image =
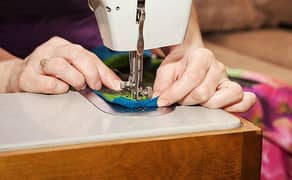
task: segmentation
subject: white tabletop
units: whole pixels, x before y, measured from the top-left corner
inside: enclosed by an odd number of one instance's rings
[[[185,133],[236,128],[240,126],[240,120],[237,118],[221,110],[212,110],[196,106],[191,107],[181,106],[177,107],[176,110],[166,115],[154,117],[148,117],[144,116],[140,117],[115,116],[101,112],[77,92],[70,92],[63,95],[45,95],[24,93],[14,94],[0,94],[0,151],[50,146],[85,143],[90,142],[100,142],[112,140],[129,139],[133,138],[180,134]]]

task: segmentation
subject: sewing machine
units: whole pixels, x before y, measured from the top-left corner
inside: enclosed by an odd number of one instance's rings
[[[258,179],[260,174],[261,146],[261,130],[248,122],[218,109],[214,110],[196,106],[180,106],[171,112],[172,109],[158,109],[152,112],[139,112],[138,116],[132,112],[119,111],[103,101],[90,91],[83,92],[83,96],[102,109],[97,109],[77,92],[70,92],[66,94],[53,96],[27,93],[7,94],[0,94],[0,169],[1,179],[166,179]],[[191,0],[91,0],[89,2],[96,15],[104,42],[109,48],[116,50],[130,51],[131,74],[128,81],[121,84],[121,88],[130,92],[136,100],[145,95],[151,97],[151,89],[143,86],[142,78],[143,50],[170,45],[177,44],[183,41],[189,17],[191,5]],[[158,32],[153,27],[160,27]]]
[[[90,8],[95,14],[99,27],[104,44],[109,48],[116,51],[125,51],[129,52],[130,73],[127,81],[122,82],[121,85],[122,92],[128,92],[133,99],[140,100],[144,97],[152,98],[152,87],[143,85],[143,54],[145,50],[179,44],[183,42],[186,32],[190,16],[192,0],[185,0],[179,3],[179,7],[177,0],[162,0],[158,1],[154,0],[129,0],[125,1],[111,0],[89,0],[88,3]],[[145,111],[147,111],[147,115],[162,115],[171,112],[175,107],[152,108],[151,110],[145,108],[131,109],[124,109],[121,107],[106,103],[99,97],[89,90],[85,90],[80,93],[101,110],[108,113],[122,115],[145,115]]]
[[[104,44],[110,49],[118,51],[129,51],[130,73],[129,80],[126,82],[122,82],[121,89],[130,91],[133,98],[138,100],[145,96],[152,97],[152,87],[143,87],[143,55],[144,49],[152,49],[181,43],[184,39],[188,23],[191,10],[191,6],[192,0],[186,0],[178,2],[177,0],[128,0],[124,1],[114,0],[89,0],[89,6],[95,14],[99,27]]]

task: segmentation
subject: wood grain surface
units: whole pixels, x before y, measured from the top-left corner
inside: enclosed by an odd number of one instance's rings
[[[37,149],[0,153],[0,179],[107,179],[249,179],[259,179],[260,175],[261,151],[261,130],[245,120],[242,120],[242,127],[234,130],[220,131],[159,137],[155,138],[133,139],[129,140],[100,143],[95,143]]]

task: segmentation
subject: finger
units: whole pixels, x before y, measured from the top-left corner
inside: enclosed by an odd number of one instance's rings
[[[206,74],[209,69],[210,64],[214,57],[200,51],[196,51],[185,58],[187,58],[187,60],[186,69],[182,75],[182,77],[173,83],[167,90],[162,93],[158,100],[158,105],[161,106],[167,106],[172,104],[180,100],[188,94],[195,88],[199,86],[205,78]]]
[[[60,79],[74,87],[75,89],[80,90],[85,88],[86,86],[85,79],[82,74],[69,63],[69,62],[62,58],[53,58],[49,60],[48,60],[44,67],[42,69],[44,73],[44,74],[51,75]]]
[[[55,56],[60,57],[62,57],[69,61],[70,63],[82,73],[85,78],[86,81],[90,88],[95,89],[100,89],[102,86],[102,84],[99,77],[100,77],[98,70],[97,65],[98,58],[86,52],[88,51],[83,48],[83,47],[79,45],[70,44],[68,45],[60,46],[60,48],[57,48],[54,53],[55,53]]]
[[[215,93],[219,83],[224,79],[226,79],[227,75],[226,76],[225,66],[221,63],[216,63],[215,65],[211,66],[205,78],[201,84],[196,88],[191,91],[187,96],[182,99],[179,103],[183,105],[191,105],[200,104],[204,102],[205,102],[212,97],[214,93]]]
[[[243,92],[241,86],[238,84],[229,80],[227,80],[220,84],[219,87],[213,96],[206,102],[202,104],[202,105],[206,107],[215,109],[218,108],[222,108],[227,106],[241,101],[243,97]]]
[[[154,89],[154,93],[153,96],[158,96],[164,91],[171,86],[174,82],[175,81],[180,78],[185,69],[185,61],[182,60],[184,59],[176,59],[176,57],[170,55],[169,54],[161,64],[157,70],[153,89]]]
[[[109,67],[108,67],[101,61],[100,61],[96,64],[98,64],[98,69],[100,76],[100,78],[103,84],[107,87],[113,90],[114,90],[118,91],[122,89],[120,88],[121,80]]]
[[[243,99],[238,103],[237,103],[225,108],[224,109],[229,112],[236,112],[240,113],[241,112],[245,112],[251,108],[255,103],[256,102],[256,98],[255,94],[254,94],[250,92],[244,92]]]
[[[20,78],[20,82],[19,82],[21,90],[23,91],[37,93],[57,94],[61,94],[67,92],[69,89],[69,85],[68,85],[60,80],[57,79],[53,77],[42,75],[30,73],[32,74],[30,74],[27,73]]]
[[[52,52],[54,49],[58,49],[58,47],[66,45],[68,45],[73,44],[68,41],[60,37],[56,36],[54,36],[47,41],[42,44],[36,48],[35,49],[26,59],[49,59],[53,57],[55,57]],[[38,63],[37,61],[36,63]],[[37,65],[38,67],[38,64]]]
[[[176,79],[175,68],[175,66],[171,64],[163,64],[165,65],[161,65],[157,70],[153,88],[154,92],[153,96],[159,96],[161,92],[162,92],[172,85]]]
[[[165,58],[166,56],[162,49],[158,48],[154,49],[152,51],[153,55],[154,54],[158,56],[158,57]]]
[[[102,82],[110,88],[114,88],[117,89],[117,82],[119,79],[118,77],[114,75],[115,74],[109,70],[98,58],[98,57],[86,50],[82,47],[78,45],[74,45],[70,44],[70,45],[61,46],[61,47],[56,49],[55,55],[58,56],[62,57],[70,61],[85,77],[85,79],[88,85],[93,89],[100,89],[102,85],[101,79],[105,82]],[[101,78],[100,74],[103,74]],[[99,75],[99,70],[101,72]],[[103,77],[105,76],[110,76],[108,77]]]
[[[65,39],[57,36],[55,36],[49,39],[49,40],[44,43],[44,45],[52,46],[56,46],[54,47],[58,46],[72,44],[72,43]]]

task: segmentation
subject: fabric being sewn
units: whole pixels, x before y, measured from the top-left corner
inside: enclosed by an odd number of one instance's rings
[[[144,107],[157,107],[157,103],[158,97],[150,99],[145,98],[145,99],[140,100],[136,100],[126,96],[127,95],[123,95],[116,93],[107,93],[95,90],[94,92],[108,102],[132,109]]]

